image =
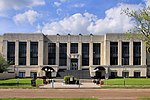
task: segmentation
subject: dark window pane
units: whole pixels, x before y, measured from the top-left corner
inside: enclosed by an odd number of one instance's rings
[[[122,65],[129,65],[129,42],[122,42]]]
[[[93,65],[100,65],[100,43],[93,43]]]
[[[38,65],[38,42],[31,42],[30,45],[30,64],[33,65]]]
[[[16,64],[15,63],[15,42],[8,42],[7,49],[7,61],[11,62],[12,65]]]
[[[26,42],[19,42],[19,65],[26,65]]]
[[[48,46],[48,64],[51,65],[55,65],[56,63],[55,64],[56,60],[56,44],[54,43],[49,43]]]
[[[89,43],[82,43],[82,66],[89,66]]]
[[[133,64],[136,65],[141,65],[141,42],[133,42]]]
[[[118,65],[118,42],[110,42],[110,65]]]
[[[78,43],[71,43],[71,48],[70,52],[73,53],[78,53]]]
[[[67,66],[67,43],[60,43],[59,46],[59,66]]]

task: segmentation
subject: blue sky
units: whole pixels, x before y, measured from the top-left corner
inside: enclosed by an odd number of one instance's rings
[[[97,34],[101,34],[119,32],[124,32],[128,30],[134,26],[134,22],[129,18],[122,14],[121,16],[121,9],[124,9],[129,8],[133,10],[137,10],[147,6],[150,5],[150,0],[0,0],[0,34],[9,33],[22,33],[41,32],[45,34],[69,34],[67,33],[74,34],[91,34],[89,33]]]

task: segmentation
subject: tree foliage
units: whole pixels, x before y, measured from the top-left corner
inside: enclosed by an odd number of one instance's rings
[[[5,59],[2,55],[1,53],[0,56],[0,73],[2,73],[8,70],[8,68],[10,65]]]
[[[129,17],[131,17],[131,20],[135,22],[135,25],[133,29],[129,30],[129,32],[127,32],[128,36],[128,37],[132,38],[136,35],[133,34],[138,34],[138,37],[144,40],[146,45],[148,49],[149,52],[150,50],[150,7],[145,8],[141,9],[140,9],[136,11],[132,10],[131,11],[128,7],[127,9],[123,10],[123,14],[124,13]]]

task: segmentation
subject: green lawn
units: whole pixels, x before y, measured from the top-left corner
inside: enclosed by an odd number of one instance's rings
[[[125,87],[134,88],[150,88],[150,78],[125,78]],[[107,87],[110,88],[108,87],[120,88],[124,87],[124,79],[123,78],[120,78],[116,79],[109,79],[104,81],[105,86],[103,87]]]
[[[96,100],[98,99],[92,98],[1,98],[0,100]]]
[[[142,98],[137,99],[139,100],[150,100],[150,98],[144,98],[146,97]]]
[[[31,78],[26,78],[24,79],[12,79],[4,80],[0,80],[0,88],[17,88],[15,87],[20,88],[18,87],[23,88],[33,88],[31,85]],[[37,79],[36,82],[37,86],[39,84],[42,84],[42,79]]]

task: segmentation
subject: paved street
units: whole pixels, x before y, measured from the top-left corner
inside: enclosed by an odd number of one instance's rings
[[[76,88],[78,89],[0,89],[0,98],[97,98],[101,100],[135,100],[140,97],[150,97],[150,89],[80,89]]]

